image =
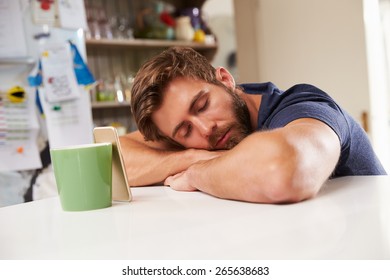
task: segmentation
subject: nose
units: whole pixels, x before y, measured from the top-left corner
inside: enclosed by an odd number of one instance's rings
[[[216,122],[210,119],[203,117],[197,117],[196,120],[193,121],[193,123],[197,128],[199,131],[199,132],[203,137],[208,138],[210,137],[216,128]]]

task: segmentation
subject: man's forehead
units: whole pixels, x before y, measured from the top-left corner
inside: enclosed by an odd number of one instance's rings
[[[167,102],[173,102],[173,104],[183,102],[189,102],[195,94],[197,94],[199,91],[206,83],[201,81],[185,77],[178,77],[173,80],[167,85],[162,93],[163,97],[162,105]]]

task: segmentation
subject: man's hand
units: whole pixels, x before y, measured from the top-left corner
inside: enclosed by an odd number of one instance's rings
[[[168,185],[169,186],[173,189],[177,191],[194,191],[198,190],[198,189],[194,187],[189,179],[188,174],[188,169],[171,176],[167,177],[165,181],[164,180],[164,185]],[[202,150],[193,150],[198,154],[199,160],[189,167],[189,168],[194,165],[201,163],[204,163],[213,159],[219,157],[227,151],[213,151],[213,152]]]
[[[169,186],[173,189],[177,191],[194,191],[198,190],[194,187],[190,185],[192,184],[189,181],[187,176],[186,175],[186,171],[182,171],[184,172],[181,172],[172,176],[170,176],[165,180],[164,185],[168,185]]]

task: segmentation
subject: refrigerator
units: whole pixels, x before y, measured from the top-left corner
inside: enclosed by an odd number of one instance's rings
[[[55,147],[84,144],[93,143],[93,126],[89,90],[93,80],[86,63],[85,31],[87,27],[83,0],[54,1],[42,0],[0,0],[0,207],[46,197],[57,195],[54,177],[50,161],[49,149]]]

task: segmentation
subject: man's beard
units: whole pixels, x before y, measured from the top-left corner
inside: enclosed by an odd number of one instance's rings
[[[253,131],[251,124],[249,111],[247,106],[244,100],[235,92],[229,88],[225,87],[224,88],[232,98],[232,109],[234,114],[235,120],[228,124],[222,127],[218,127],[216,131],[209,137],[209,144],[210,150],[223,149],[227,150],[232,148],[240,142]],[[230,136],[223,148],[219,147],[217,149],[217,143],[219,139],[225,135],[229,130]]]

